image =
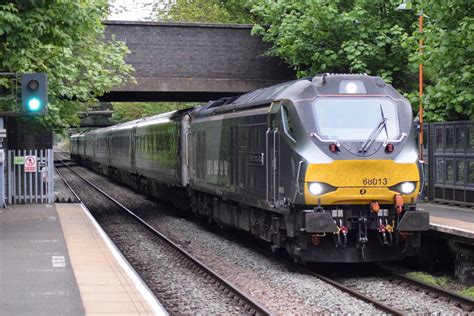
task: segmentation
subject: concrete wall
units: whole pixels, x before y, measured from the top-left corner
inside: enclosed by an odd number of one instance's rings
[[[135,69],[135,76],[139,85],[130,84],[116,88],[110,93],[102,98],[104,101],[117,100],[125,101],[130,100],[189,100],[204,101],[221,96],[240,94],[291,79],[295,76],[282,61],[276,58],[263,57],[263,53],[270,47],[257,36],[251,36],[251,25],[228,25],[180,23],[133,22],[107,21],[107,36],[114,35],[116,39],[124,41],[130,50],[127,60]]]

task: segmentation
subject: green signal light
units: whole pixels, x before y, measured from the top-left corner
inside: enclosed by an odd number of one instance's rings
[[[40,100],[37,98],[33,98],[28,101],[28,106],[29,110],[34,111],[38,111],[40,108]]]

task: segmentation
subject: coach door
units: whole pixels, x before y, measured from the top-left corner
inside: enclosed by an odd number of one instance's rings
[[[112,149],[112,136],[111,138],[110,134],[107,134],[106,138],[105,136],[106,146],[106,153],[105,157],[106,165],[108,166],[112,165],[111,155]]]
[[[276,204],[279,199],[279,194],[278,190],[279,186],[279,177],[280,145],[280,132],[278,127],[279,125],[280,112],[281,108],[280,103],[273,102],[268,115],[268,125],[266,133],[266,159],[265,163],[266,167],[266,171],[267,203],[272,207],[276,207]]]
[[[132,172],[136,172],[136,148],[137,138],[136,133],[137,127],[135,126],[131,129],[130,138],[130,145],[129,152],[130,158],[131,170]]]

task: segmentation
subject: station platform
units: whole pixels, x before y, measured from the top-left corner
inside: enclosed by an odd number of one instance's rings
[[[6,209],[0,209],[0,314],[5,315],[167,315],[165,310],[109,239],[86,208],[79,204],[39,204],[37,205],[13,205]]]
[[[418,209],[430,212],[430,226],[431,230],[441,233],[458,236],[469,239],[474,239],[474,209],[464,208],[447,205],[432,203],[418,203]]]

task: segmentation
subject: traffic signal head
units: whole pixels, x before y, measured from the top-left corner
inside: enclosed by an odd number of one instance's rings
[[[45,73],[32,73],[28,74],[23,74],[21,82],[22,90],[21,101],[22,99],[22,105],[21,114],[27,116],[42,115],[46,114],[48,101],[47,76]]]

